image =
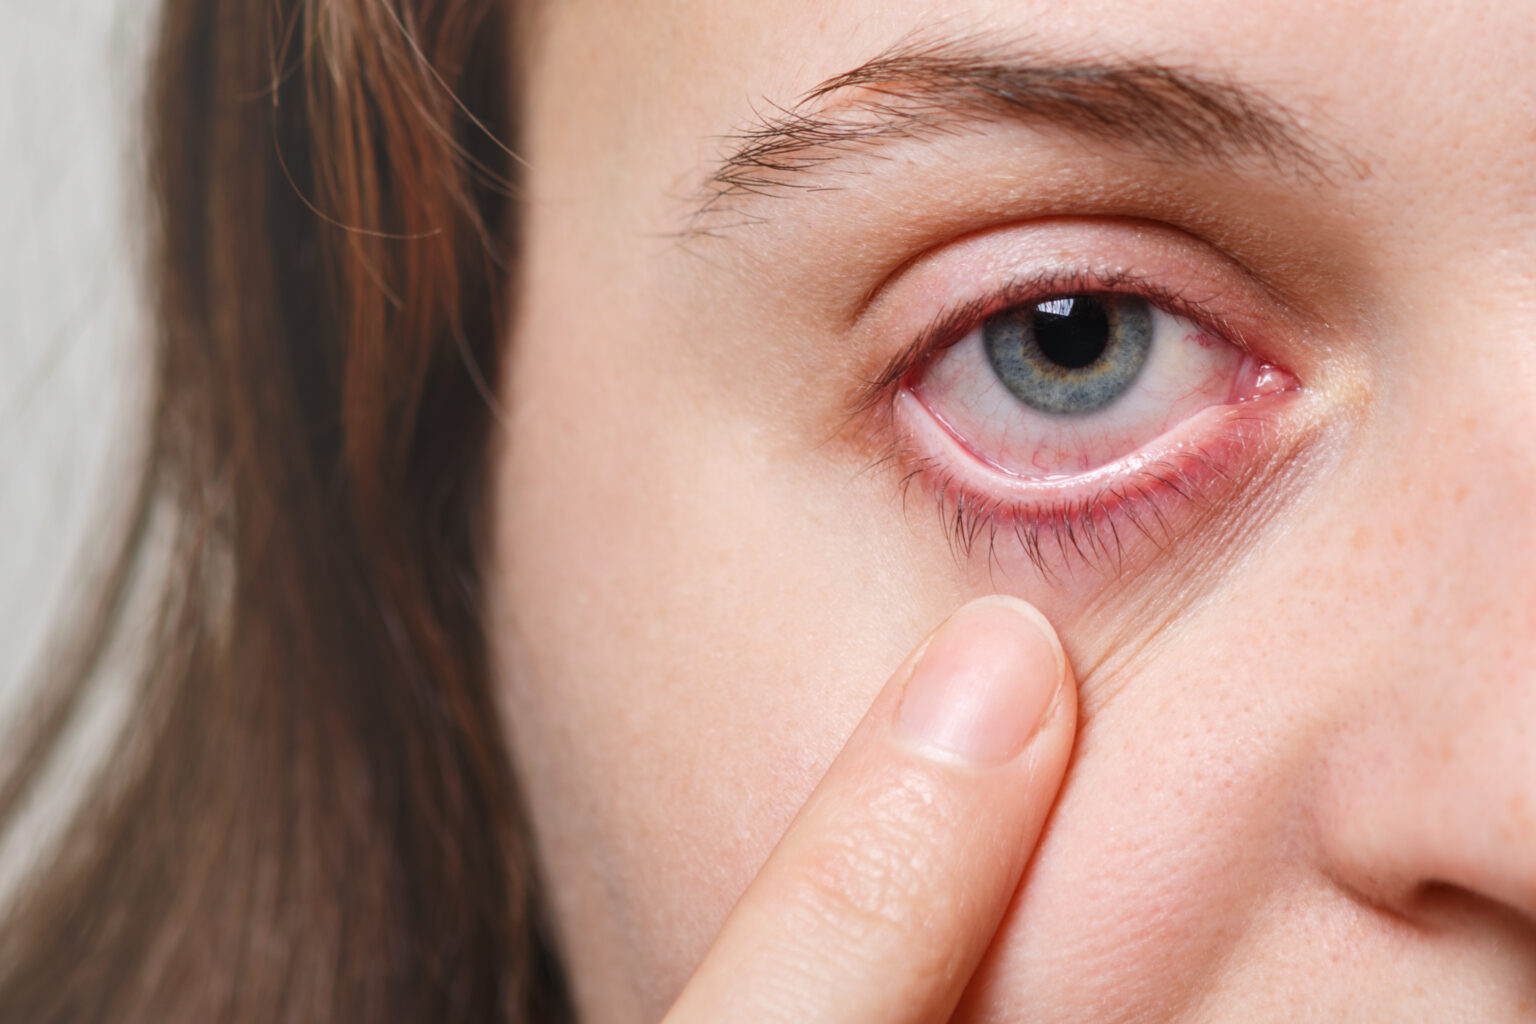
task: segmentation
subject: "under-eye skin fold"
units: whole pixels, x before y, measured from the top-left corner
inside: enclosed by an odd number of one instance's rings
[[[1217,312],[1191,302],[1148,279],[1129,275],[1054,271],[1023,279],[939,316],[867,386],[859,408],[878,415],[888,439],[881,460],[900,467],[903,501],[922,491],[937,501],[952,549],[963,558],[984,543],[989,562],[1005,565],[1021,556],[1050,577],[1079,564],[1120,572],[1137,550],[1164,550],[1203,514],[1226,506],[1278,446],[1277,424],[1302,385],[1296,377],[1233,335]]]

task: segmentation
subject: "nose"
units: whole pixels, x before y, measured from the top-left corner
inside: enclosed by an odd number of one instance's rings
[[[1338,686],[1351,689],[1351,714],[1328,737],[1319,758],[1319,834],[1329,873],[1365,902],[1420,921],[1456,908],[1502,908],[1501,918],[1516,915],[1528,940],[1536,941],[1536,689],[1536,436],[1536,401],[1514,403],[1473,386],[1458,393],[1443,383],[1408,405],[1418,426],[1397,422],[1387,432],[1401,431],[1400,455],[1369,460],[1372,499],[1350,526],[1357,587],[1339,597],[1340,603],[1359,603],[1356,638],[1339,668]]]
[[[1414,646],[1442,644],[1442,656],[1401,675],[1402,688],[1382,691],[1374,719],[1340,741],[1329,768],[1330,809],[1323,832],[1332,873],[1366,901],[1413,919],[1444,909],[1446,899],[1494,903],[1510,909],[1536,928],[1536,763],[1529,723],[1536,722],[1536,676],[1519,670],[1503,651],[1480,667],[1454,656],[1459,645],[1445,642],[1444,623],[1424,623]]]

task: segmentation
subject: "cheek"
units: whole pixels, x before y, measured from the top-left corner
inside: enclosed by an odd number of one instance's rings
[[[933,584],[955,575],[945,556],[880,541],[906,533],[885,482],[854,476],[844,463],[811,454],[737,411],[691,397],[699,393],[678,361],[657,372],[614,353],[577,351],[579,338],[607,337],[600,325],[568,323],[535,308],[517,347],[509,404],[514,422],[498,467],[497,564],[494,639],[514,756],[528,799],[569,967],[593,1020],[658,1015],[892,669],[918,639],[962,598],[956,585]]]
[[[1122,633],[1126,650],[1081,677],[1083,721],[1070,773],[1036,857],[968,996],[966,1009],[989,1011],[977,1020],[1109,1022],[1198,1019],[1225,977],[1246,974],[1250,949],[1267,965],[1278,947],[1331,952],[1343,931],[1319,872],[1308,821],[1317,791],[1316,766],[1341,725],[1361,712],[1336,672],[1340,657],[1326,612],[1338,578],[1328,570],[1347,554],[1328,547],[1329,524],[1318,521],[1315,547],[1294,534],[1295,547],[1270,547],[1243,564],[1232,585],[1185,605],[1154,634]],[[1243,1012],[1262,1017],[1263,1000],[1279,998],[1282,987],[1262,987]],[[1299,906],[1321,907],[1317,927],[1299,921]],[[1070,618],[1064,628],[1083,637],[1088,623]],[[1278,942],[1277,927],[1296,932]]]
[[[1304,743],[1275,729],[1285,716],[1250,688],[1272,686],[1278,681],[1254,676],[1250,666],[1224,671],[1222,637],[1171,641],[1136,667],[1134,681],[1100,677],[1087,680],[1089,707],[1074,756],[1074,765],[1025,886],[1020,889],[970,995],[972,1004],[1006,1011],[1001,1020],[1110,1022],[1179,1019],[1196,1006],[1238,937],[1250,931],[1262,910],[1262,896],[1284,862],[1288,807],[1305,772]]]

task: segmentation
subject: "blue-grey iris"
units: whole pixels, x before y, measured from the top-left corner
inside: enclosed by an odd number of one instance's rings
[[[1084,414],[1100,410],[1121,396],[1139,376],[1150,351],[1153,327],[1151,304],[1134,296],[1082,294],[1013,307],[987,318],[982,325],[983,343],[992,369],[1012,394],[1031,408],[1054,414]]]

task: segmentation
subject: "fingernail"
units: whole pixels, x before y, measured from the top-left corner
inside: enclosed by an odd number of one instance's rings
[[[1017,755],[1036,732],[1053,699],[1063,673],[1064,657],[1049,626],[1034,608],[1012,597],[996,596],[975,600],[955,612],[934,634],[910,674],[896,718],[896,734],[916,748],[983,765],[1003,762]]]

